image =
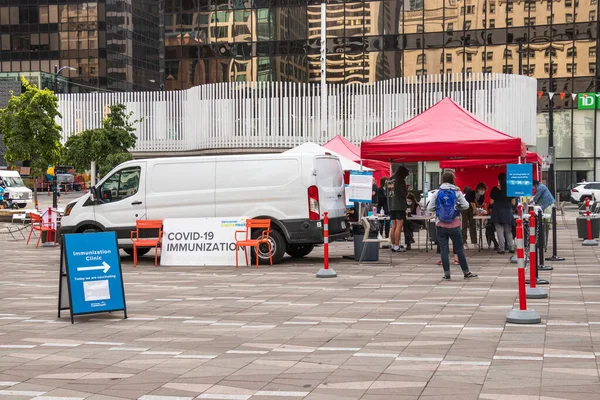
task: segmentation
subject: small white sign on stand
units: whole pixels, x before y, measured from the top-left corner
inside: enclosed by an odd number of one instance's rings
[[[349,202],[370,203],[372,200],[372,180],[373,176],[372,172],[364,171],[350,171],[349,198]]]
[[[246,217],[233,217],[231,218],[209,218],[165,219],[163,223],[163,235],[161,259],[161,266],[235,266],[235,231],[246,231]],[[244,250],[240,249],[238,253],[240,266],[245,264]],[[238,238],[242,241],[245,237],[245,233],[239,233]]]

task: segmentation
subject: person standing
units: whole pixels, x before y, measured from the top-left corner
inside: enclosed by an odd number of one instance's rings
[[[385,189],[388,178],[383,176],[380,180],[380,186],[377,190],[377,207],[379,212],[385,216],[389,216],[388,200],[386,196],[386,189]],[[385,238],[389,238],[390,230],[390,220],[385,220],[380,222],[379,227],[379,231],[382,238],[385,230]],[[383,210],[383,212],[380,211]]]
[[[545,185],[541,183],[537,180],[533,180],[533,186],[535,189],[535,195],[530,203],[534,203],[539,206],[544,210],[544,213],[550,213],[550,211],[546,210],[556,203],[555,199],[549,190]]]
[[[414,231],[421,229],[422,224],[414,221],[408,220],[408,217],[413,216],[417,216],[421,215],[421,208],[416,199],[416,196],[412,193],[407,193],[407,209],[406,213],[407,218],[404,222],[403,230],[405,238],[406,250],[411,250],[411,245],[415,243],[414,236]]]
[[[475,219],[474,220],[475,215],[486,215],[483,211],[485,207],[485,191],[487,190],[487,186],[484,182],[479,182],[474,190],[464,191],[465,197],[470,206],[467,210],[462,211],[462,237],[465,244],[465,248],[467,248],[467,233],[471,234],[470,235],[471,242],[475,247],[478,243],[477,232],[477,225]]]
[[[400,166],[394,174],[388,181],[387,186],[387,193],[390,216],[392,224],[390,233],[390,237],[393,252],[406,252],[406,249],[399,245],[401,238],[403,224],[406,217],[406,211],[407,207],[406,198],[408,192],[406,182],[405,180],[409,173],[408,169],[402,166]]]
[[[506,250],[514,254],[513,243],[512,226],[514,221],[513,212],[513,207],[515,204],[515,198],[507,196],[506,187],[506,174],[501,172],[498,176],[498,186],[491,189],[490,197],[490,203],[493,207],[491,217],[491,221],[494,225],[498,238],[498,254],[504,254]]]
[[[372,180],[372,200],[370,205],[371,209],[373,207],[378,207],[378,200],[377,191],[378,189],[375,177],[373,177]]]
[[[449,280],[451,278],[449,256],[449,241],[451,240],[465,279],[478,276],[470,272],[464,251],[464,248],[462,240],[460,211],[467,209],[469,205],[460,189],[455,186],[455,175],[451,172],[445,172],[442,176],[442,184],[434,196],[427,209],[436,212],[436,228],[438,243],[441,255],[444,274],[443,279]]]

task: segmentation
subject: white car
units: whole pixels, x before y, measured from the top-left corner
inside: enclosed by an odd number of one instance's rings
[[[570,196],[572,203],[577,204],[581,202],[585,202],[586,198],[592,199],[592,195],[596,199],[600,199],[600,182],[584,182],[577,184],[571,189]]]

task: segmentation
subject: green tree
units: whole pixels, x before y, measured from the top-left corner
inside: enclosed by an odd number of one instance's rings
[[[101,175],[108,173],[112,168],[124,161],[132,159],[130,151],[135,145],[137,139],[134,126],[140,120],[132,120],[132,112],[126,113],[126,107],[122,104],[111,105],[109,115],[104,119],[100,128],[87,130],[72,136],[66,141],[64,155],[65,161],[80,171],[89,170],[91,162],[96,162]]]
[[[23,92],[18,96],[11,95],[6,108],[0,110],[0,130],[3,134],[3,141],[6,148],[5,158],[10,164],[20,161],[30,161],[31,174],[36,180],[45,173],[49,165],[55,165],[60,161],[62,152],[61,137],[62,127],[56,123],[56,118],[61,116],[58,110],[58,99],[50,89],[41,90],[22,77]],[[37,190],[34,189],[35,200],[37,204]]]

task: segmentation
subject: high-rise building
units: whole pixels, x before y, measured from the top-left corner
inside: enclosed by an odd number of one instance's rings
[[[378,1],[328,1],[326,19],[327,41],[327,81],[333,83],[361,84],[399,77],[438,74],[467,74],[476,72],[522,74],[537,78],[539,91],[543,93],[538,102],[538,154],[548,153],[548,124],[549,92],[554,93],[554,138],[558,188],[564,188],[573,181],[599,179],[594,171],[600,170],[600,126],[595,110],[579,110],[571,94],[600,90],[600,59],[597,51],[600,29],[597,19],[600,12],[598,0],[521,0],[382,0]],[[206,83],[236,81],[279,81],[320,82],[320,64],[321,1],[229,0],[165,0],[165,82],[167,89],[183,89]]]
[[[156,90],[160,82],[160,53],[159,0],[106,0],[94,1],[72,0],[0,0],[0,73],[1,79],[14,81],[22,73],[37,72],[55,74],[55,67],[72,67],[61,72],[61,77],[68,78],[68,82],[60,80],[54,84],[58,91],[80,92],[100,90],[130,91],[135,90]]]

